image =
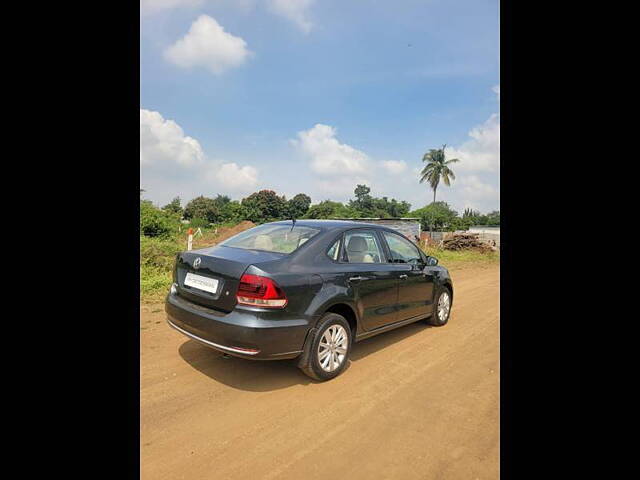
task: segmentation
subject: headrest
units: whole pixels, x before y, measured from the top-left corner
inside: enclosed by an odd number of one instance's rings
[[[255,239],[254,244],[254,248],[264,250],[272,250],[273,248],[273,244],[271,238],[267,235],[258,235]]]
[[[353,252],[362,252],[367,251],[367,244],[365,238],[361,236],[352,236],[349,241],[347,248],[348,251]]]

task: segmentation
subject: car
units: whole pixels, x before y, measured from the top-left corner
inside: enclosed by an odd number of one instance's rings
[[[165,303],[168,324],[188,337],[227,355],[256,360],[297,359],[297,367],[318,382],[335,378],[346,368],[354,343],[384,332],[421,320],[435,326],[444,326],[450,318],[454,289],[449,272],[399,232],[385,226],[352,221],[324,220],[291,220],[267,223],[244,231],[212,247],[182,252],[177,255],[173,272],[173,282]]]

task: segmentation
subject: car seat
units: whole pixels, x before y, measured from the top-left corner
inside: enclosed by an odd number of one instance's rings
[[[367,243],[364,237],[360,236],[352,236],[349,241],[347,247],[347,256],[349,261],[355,263],[373,263],[374,261],[373,257],[367,252]]]
[[[273,243],[270,237],[267,235],[262,234],[257,236],[254,241],[254,248],[262,250],[273,251]]]

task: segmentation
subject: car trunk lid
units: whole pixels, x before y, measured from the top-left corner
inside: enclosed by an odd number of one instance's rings
[[[197,304],[224,312],[229,312],[237,305],[236,294],[241,276],[250,265],[254,265],[283,258],[284,254],[254,250],[250,250],[221,246],[215,246],[203,249],[182,252],[177,257],[175,270],[178,293],[186,299]]]

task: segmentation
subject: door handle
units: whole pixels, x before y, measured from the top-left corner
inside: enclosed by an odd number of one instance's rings
[[[405,274],[401,274],[399,277],[399,279],[403,280],[407,278],[408,276]]]
[[[355,282],[367,280],[369,279],[368,277],[356,276],[352,277],[351,277],[347,280],[350,282]]]

